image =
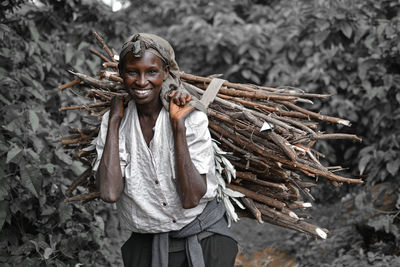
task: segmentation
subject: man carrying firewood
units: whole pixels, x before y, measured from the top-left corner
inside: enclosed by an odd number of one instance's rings
[[[121,249],[125,266],[151,267],[174,266],[233,266],[237,252],[237,244],[228,228],[223,203],[216,200],[217,181],[214,174],[215,170],[212,144],[208,126],[207,115],[186,104],[192,99],[190,95],[180,90],[179,68],[175,60],[174,51],[168,42],[158,36],[150,34],[135,34],[123,45],[119,60],[119,71],[126,89],[131,99],[125,108],[121,98],[116,97],[112,100],[111,109],[103,117],[96,147],[98,156],[94,167],[100,191],[100,196],[104,201],[117,204],[121,225],[133,233]]]

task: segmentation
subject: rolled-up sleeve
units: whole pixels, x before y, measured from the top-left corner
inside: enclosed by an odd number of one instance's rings
[[[103,116],[98,136],[97,137],[93,142],[95,144],[97,155],[96,160],[94,161],[93,168],[92,166],[93,171],[97,171],[101,160],[104,149],[105,144],[107,135],[108,127],[109,116],[109,112],[106,112]],[[125,176],[125,168],[127,164],[128,158],[128,154],[127,152],[124,144],[125,136],[121,131],[120,129],[119,138],[119,151],[121,170],[122,175]]]
[[[197,170],[201,174],[206,174],[207,182],[207,191],[203,199],[209,199],[214,198],[216,194],[217,184],[215,174],[215,170],[214,155],[211,137],[210,133],[208,129],[208,119],[206,114],[202,112],[196,110],[191,113],[185,121],[187,142],[190,155],[192,161]]]

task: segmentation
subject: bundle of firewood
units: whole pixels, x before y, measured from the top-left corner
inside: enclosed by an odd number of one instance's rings
[[[347,178],[334,173],[342,168],[323,166],[319,160],[325,156],[313,148],[317,141],[331,139],[346,139],[361,141],[356,135],[333,133],[328,134],[318,131],[319,121],[350,126],[349,121],[316,113],[301,107],[297,103],[312,103],[311,99],[322,99],[329,95],[310,94],[296,88],[287,87],[273,88],[248,84],[231,83],[225,80],[214,101],[206,108],[209,121],[209,129],[213,138],[218,143],[216,157],[218,179],[225,177],[221,184],[220,196],[225,197],[228,213],[232,213],[232,206],[247,207],[238,212],[239,216],[253,217],[261,223],[264,221],[309,234],[321,238],[326,238],[328,231],[306,222],[308,215],[295,212],[311,206],[309,202],[304,202],[303,198],[314,199],[309,190],[315,183],[304,180],[306,175],[317,181],[320,176],[336,187],[342,183],[362,183],[362,180]],[[90,114],[100,117],[109,109],[111,100],[116,95],[121,95],[129,102],[129,98],[122,85],[122,79],[118,74],[116,57],[98,34],[93,33],[105,51],[105,55],[91,47],[90,51],[104,60],[103,67],[95,78],[84,74],[70,71],[77,79],[59,87],[60,91],[79,84],[87,88],[86,97],[92,101],[91,104],[63,107],[59,110],[85,110]],[[93,141],[99,132],[100,118],[97,125],[88,124],[86,129],[71,129],[70,135],[61,140],[64,148],[74,150],[74,157],[90,167],[73,182],[66,194],[71,195],[78,185],[85,185],[88,189],[88,193],[70,197],[65,201],[79,200],[88,201],[99,197],[94,184],[94,176],[91,167],[96,155],[95,147]],[[202,77],[181,73],[181,81],[201,96],[207,88],[213,77]],[[228,197],[234,200],[233,206]]]

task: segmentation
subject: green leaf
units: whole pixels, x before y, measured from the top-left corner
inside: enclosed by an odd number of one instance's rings
[[[15,145],[14,145],[12,149],[7,153],[7,157],[6,162],[7,163],[11,162],[22,150],[21,148]]]
[[[67,44],[66,46],[65,53],[65,61],[66,63],[70,63],[70,61],[71,61],[73,57],[75,52],[74,49],[71,44]]]
[[[53,47],[54,48],[52,44],[47,42],[43,42],[39,41],[38,43],[39,43],[40,48],[46,52],[47,54],[51,55],[53,51]]]
[[[43,255],[44,259],[48,260],[53,252],[53,249],[49,247],[45,249]]]
[[[89,43],[88,43],[84,41],[82,41],[79,45],[77,50],[81,50],[85,48],[89,47]]]
[[[40,37],[39,33],[35,25],[32,23],[29,27],[30,32],[32,37],[35,42],[38,42]]]
[[[35,133],[38,128],[39,126],[39,118],[35,112],[31,110],[29,110],[29,120],[32,128]]]
[[[11,28],[6,25],[1,23],[0,26],[1,31],[6,32],[11,32],[12,31]]]
[[[2,95],[0,95],[0,102],[1,100],[4,104],[8,105],[11,105],[11,102]],[[0,71],[1,73],[1,69]]]
[[[2,179],[0,185],[0,201],[4,200],[8,195],[9,186],[6,180],[7,179]]]
[[[372,155],[368,154],[364,156],[363,156],[360,161],[358,165],[359,170],[361,175],[363,174],[365,170],[367,165],[371,159],[372,157]]]
[[[400,158],[393,160],[387,163],[386,166],[387,171],[393,176],[395,176],[399,169],[400,165]]]
[[[61,211],[57,214],[59,214],[59,223],[62,224],[66,222],[72,218],[73,212],[73,208],[71,204],[67,204],[63,202],[60,202],[59,207],[58,205],[58,210]]]
[[[35,187],[27,170],[24,165],[21,164],[20,167],[21,182],[23,186],[37,198],[39,197],[38,194],[38,193]]]
[[[0,202],[0,230],[1,230],[4,224],[5,220],[7,216],[8,210],[8,201],[3,200],[1,201]]]
[[[51,206],[45,205],[42,210],[41,215],[44,216],[50,215],[54,214],[54,213],[56,210],[56,208]]]
[[[325,31],[320,31],[315,34],[314,38],[314,42],[316,46],[318,46],[322,44],[329,35],[330,34],[330,30],[323,30]]]
[[[71,165],[73,162],[70,156],[65,153],[60,149],[58,149],[55,151],[55,155],[62,161],[68,165]]]
[[[8,72],[7,70],[1,67],[0,68],[0,79],[6,76]]]
[[[349,39],[351,38],[353,30],[352,29],[351,25],[347,22],[343,22],[342,24],[341,22],[340,29],[345,36]]]
[[[50,163],[46,163],[48,164],[41,165],[40,167],[46,169],[49,174],[53,174],[55,170],[55,165]]]
[[[43,101],[44,103],[45,101],[45,99],[39,91],[34,88],[29,86],[30,87],[25,87],[25,90],[32,94],[33,96],[39,100]]]

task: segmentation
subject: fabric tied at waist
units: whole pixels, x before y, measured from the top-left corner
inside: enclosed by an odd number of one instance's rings
[[[224,215],[226,211],[223,203],[215,199],[208,202],[203,212],[199,215],[194,220],[179,231],[175,231],[157,234],[154,235],[152,247],[152,267],[168,267],[169,237],[176,239],[180,239],[184,240],[185,246],[185,250],[188,261],[190,267],[205,267],[202,249],[199,240],[198,235],[205,231],[211,233],[224,235],[236,240],[232,233],[228,228],[226,219]]]

